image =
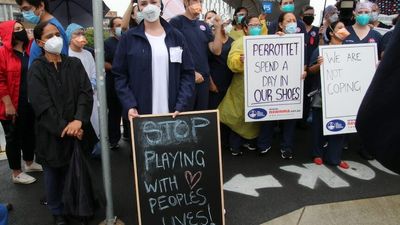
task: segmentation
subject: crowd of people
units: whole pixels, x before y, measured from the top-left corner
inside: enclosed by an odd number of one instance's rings
[[[159,114],[172,113],[175,118],[180,112],[196,110],[219,109],[223,149],[229,150],[233,156],[241,156],[246,150],[257,151],[263,156],[271,151],[274,137],[280,137],[281,142],[279,150],[283,159],[293,159],[295,151],[296,125],[300,127],[311,127],[312,144],[309,155],[316,165],[327,164],[347,169],[349,165],[341,159],[342,150],[348,148],[348,135],[322,136],[322,103],[317,101],[321,89],[320,70],[323,60],[319,55],[318,46],[367,43],[377,43],[379,56],[383,58],[392,30],[383,36],[373,28],[378,27],[390,29],[392,27],[379,21],[379,6],[369,2],[358,2],[352,9],[353,17],[341,20],[340,6],[331,5],[325,8],[321,27],[313,26],[316,12],[312,6],[305,6],[299,15],[295,15],[295,0],[279,0],[280,14],[278,18],[270,18],[265,13],[253,15],[244,7],[237,8],[231,19],[223,20],[217,12],[212,10],[206,13],[203,20],[198,19],[203,11],[202,0],[184,0],[185,12],[167,21],[162,18],[163,4],[161,0],[138,0],[130,2],[123,17],[112,18],[109,24],[110,36],[104,43],[107,98],[109,143],[112,150],[118,150],[121,137],[126,140],[130,139],[129,119],[135,118],[143,114]],[[16,0],[22,12],[25,21],[35,24],[32,41],[20,21],[8,21],[0,23],[0,36],[2,44],[0,48],[0,120],[6,135],[6,152],[13,182],[19,184],[31,184],[37,180],[28,172],[43,171],[47,204],[57,225],[68,224],[63,212],[63,189],[75,143],[85,144],[82,149],[95,149],[98,144],[99,130],[98,125],[96,75],[94,55],[86,49],[85,28],[74,22],[65,29],[49,11],[48,0]],[[243,37],[248,36],[277,34],[282,37],[302,32],[305,37],[304,73],[298,74],[304,81],[304,94],[303,119],[246,123],[244,119],[244,66]],[[366,159],[373,158],[361,148],[360,153]],[[121,119],[124,128],[121,134]]]

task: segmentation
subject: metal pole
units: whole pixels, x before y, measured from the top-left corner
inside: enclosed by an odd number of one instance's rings
[[[99,111],[100,134],[101,154],[102,158],[103,178],[105,191],[106,203],[106,220],[101,224],[112,225],[117,224],[116,218],[114,215],[113,206],[111,174],[110,162],[109,147],[108,138],[107,115],[107,104],[105,82],[104,55],[103,25],[103,1],[93,0],[92,3],[93,9],[94,39],[96,59],[96,72],[97,92],[99,103],[98,107]]]

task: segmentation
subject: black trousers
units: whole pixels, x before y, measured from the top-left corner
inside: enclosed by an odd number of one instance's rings
[[[34,157],[35,144],[34,125],[34,120],[35,120],[33,111],[29,106],[23,108],[25,109],[18,110],[18,115],[14,123],[10,120],[2,120],[1,123],[3,127],[5,133],[6,145],[6,153],[8,160],[10,169],[15,170],[21,170],[21,150],[24,161],[33,161]]]
[[[109,143],[112,145],[118,144],[119,141],[121,137],[121,128],[120,126],[122,114],[122,107],[119,100],[118,96],[117,96],[114,84],[114,80],[110,77],[106,77],[107,96],[108,118]],[[130,134],[129,121],[124,119],[123,121],[123,125],[124,131],[123,136],[128,139],[130,139]]]

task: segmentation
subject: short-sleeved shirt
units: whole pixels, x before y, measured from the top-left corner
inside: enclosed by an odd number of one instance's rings
[[[61,53],[61,54],[68,55],[69,44],[67,40],[68,40],[64,29],[60,22],[55,18],[54,17],[48,21],[52,24],[55,26],[56,26],[60,33],[63,40],[63,47]],[[37,44],[35,40],[32,44],[30,51],[29,62],[29,67],[32,63],[32,62],[42,54],[42,50]]]
[[[104,53],[105,61],[112,64],[113,60],[118,44],[119,40],[117,38],[113,37],[109,37],[109,38],[105,40],[104,45]]]
[[[307,66],[309,64],[311,56],[315,49],[318,48],[319,44],[319,27],[312,26],[311,30],[310,31],[305,33],[306,54],[305,62]]]
[[[319,72],[316,74],[310,74],[313,78],[312,90],[319,89],[321,89],[321,81],[320,74]],[[318,60],[319,54],[319,48],[316,48],[312,53],[310,58],[308,66],[310,67],[316,64]]]
[[[366,37],[361,40],[360,39],[353,28],[353,26],[349,26],[345,28],[349,31],[350,35],[343,41],[343,44],[351,44],[370,43],[376,43],[378,47],[378,56],[380,56],[382,49],[380,49],[380,43],[382,39],[382,35],[378,32],[372,29],[369,32]]]
[[[179,15],[171,19],[169,23],[174,27],[180,31],[184,36],[188,45],[192,58],[195,64],[195,71],[196,71],[203,75],[203,77],[209,77],[210,71],[208,61],[208,54],[209,48],[208,44],[214,40],[212,33],[208,25],[202,21],[198,20],[191,20],[183,15]]]

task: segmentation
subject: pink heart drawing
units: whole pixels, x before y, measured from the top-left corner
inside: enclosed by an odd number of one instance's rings
[[[200,180],[202,176],[202,172],[200,171],[199,171],[192,175],[193,174],[189,171],[185,171],[184,174],[186,180],[188,184],[191,189],[192,190]]]

